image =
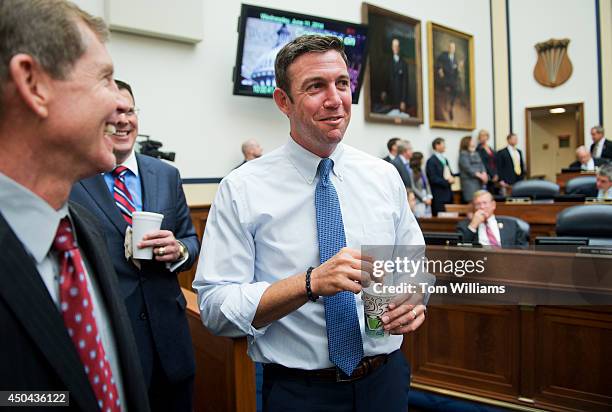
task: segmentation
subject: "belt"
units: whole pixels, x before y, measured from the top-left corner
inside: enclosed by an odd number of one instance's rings
[[[385,354],[363,358],[353,372],[351,376],[348,376],[337,367],[314,370],[307,370],[288,368],[278,364],[264,364],[264,374],[272,378],[280,378],[309,379],[327,382],[353,382],[366,377],[381,366],[387,363],[389,355]]]

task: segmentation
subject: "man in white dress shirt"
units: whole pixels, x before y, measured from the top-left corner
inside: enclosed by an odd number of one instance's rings
[[[275,102],[290,122],[290,137],[284,146],[235,170],[222,181],[210,212],[194,286],[197,290],[202,321],[213,333],[226,336],[248,336],[249,354],[254,361],[264,363],[263,402],[266,411],[301,410],[406,410],[409,381],[409,369],[401,352],[402,335],[418,328],[426,318],[424,305],[393,305],[383,318],[385,329],[391,332],[391,337],[377,340],[364,336],[363,301],[353,294],[363,346],[363,358],[350,376],[344,374],[330,360],[324,302],[347,290],[356,294],[361,292],[362,267],[369,265],[358,249],[363,245],[424,245],[422,234],[408,206],[405,187],[393,165],[341,143],[351,117],[351,91],[346,59],[341,41],[334,37],[302,36],[287,44],[277,55]],[[318,169],[324,163],[333,165],[327,178],[337,192],[347,246],[321,264],[315,205],[315,193],[322,181]]]

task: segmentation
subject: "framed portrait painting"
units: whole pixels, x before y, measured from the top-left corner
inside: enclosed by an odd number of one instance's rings
[[[428,57],[430,125],[436,127],[465,130],[473,130],[476,124],[475,113],[475,100],[473,36],[428,21],[427,27],[428,33]]]
[[[364,86],[365,92],[365,119],[369,121],[399,124],[417,125],[423,123],[421,43],[421,21],[366,3],[362,3],[362,20],[369,25],[369,62]]]

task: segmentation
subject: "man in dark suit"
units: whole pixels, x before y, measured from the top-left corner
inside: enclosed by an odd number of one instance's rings
[[[448,46],[448,50],[439,54],[436,60],[436,67],[435,67],[437,78],[436,86],[443,90],[446,95],[446,109],[450,120],[453,120],[453,107],[457,96],[459,77],[459,68],[462,67],[463,63],[458,61],[455,51],[456,51],[456,47],[455,43],[451,41]]]
[[[453,195],[451,187],[455,180],[447,158],[443,156],[445,149],[445,142],[443,138],[438,137],[432,141],[433,155],[426,161],[426,172],[430,185],[433,197],[432,202],[432,213],[435,217],[441,211],[445,210],[444,205],[453,202]]]
[[[594,159],[603,158],[608,160],[608,161],[612,160],[612,142],[604,137],[604,128],[600,126],[594,126],[591,130],[591,134],[593,142],[590,148],[591,155]]]
[[[390,163],[397,157],[398,144],[401,139],[397,137],[392,137],[394,138],[389,139],[387,143],[388,155],[382,159]]]
[[[607,163],[608,163],[607,159],[603,158],[593,158],[588,150],[582,145],[576,149],[576,160],[569,165],[569,169],[586,171],[595,171],[595,168]]]
[[[410,142],[406,140],[400,140],[397,146],[397,155],[395,159],[391,162],[395,167],[398,171],[406,189],[410,193],[412,189],[412,179],[411,175],[412,171],[409,164],[412,156],[412,147]]]
[[[117,80],[120,92],[129,101],[129,107],[119,113],[116,130],[112,136],[117,165],[114,171],[82,180],[73,187],[71,199],[87,208],[97,217],[104,231],[107,244],[111,252],[112,262],[118,274],[121,295],[125,301],[136,337],[149,394],[152,409],[163,411],[191,411],[195,366],[190,334],[185,313],[186,302],[176,277],[178,271],[188,269],[197,257],[199,244],[186,203],[178,170],[160,160],[134,153],[133,149],[138,133],[138,119],[131,87],[127,84]],[[160,213],[164,215],[160,230],[146,235],[144,242],[133,247],[153,247],[154,260],[127,260],[125,256],[124,239],[131,217],[126,215],[125,197],[130,198],[134,210]],[[122,191],[121,206],[116,205],[118,191]]]
[[[518,138],[516,134],[510,133],[507,137],[508,146],[505,148],[497,152],[497,168],[501,186],[504,188],[511,186],[518,181],[523,180],[526,175],[523,155],[521,150],[517,148]]]
[[[488,191],[480,190],[475,193],[472,202],[474,209],[473,217],[457,223],[457,229],[462,235],[464,242],[475,243],[485,246],[508,248],[515,247],[524,247],[528,246],[527,235],[518,225],[514,220],[494,216],[496,205],[492,195]]]
[[[0,273],[0,323],[3,327],[0,342],[0,389],[12,391],[69,391],[69,409],[86,411],[111,410],[149,411],[149,405],[135,341],[103,238],[90,214],[82,208],[68,202],[70,187],[79,179],[112,168],[115,162],[109,134],[113,132],[118,110],[125,110],[127,105],[112,78],[113,64],[104,44],[109,32],[102,20],[91,16],[72,4],[61,0],[3,0],[0,4],[0,71],[0,138],[3,148],[0,154]],[[40,38],[50,38],[54,41],[40,43]]]

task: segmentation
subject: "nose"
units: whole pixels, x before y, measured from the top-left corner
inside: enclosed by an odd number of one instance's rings
[[[339,107],[342,103],[341,97],[339,91],[335,85],[331,85],[328,90],[324,103],[324,108],[329,109],[335,109]]]
[[[127,98],[125,98],[121,93],[120,94],[118,88],[115,94],[115,109],[114,113],[112,117],[112,121],[117,125],[125,125],[128,123],[126,114],[130,107],[130,103]]]

